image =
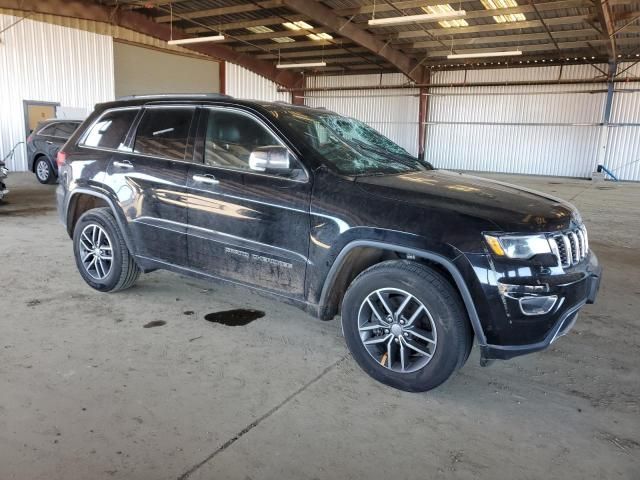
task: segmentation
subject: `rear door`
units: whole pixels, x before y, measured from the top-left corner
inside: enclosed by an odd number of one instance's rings
[[[191,166],[187,179],[189,211],[188,248],[191,268],[200,272],[258,286],[293,297],[302,295],[309,247],[309,222],[310,182],[304,171],[294,179],[290,176],[261,173],[249,169],[249,154],[257,147],[284,144],[258,117],[249,112],[229,107],[202,108],[200,119],[200,127],[196,142],[196,155],[201,161]]]
[[[134,130],[129,135],[124,145],[114,153],[104,181],[117,197],[118,201],[128,220],[137,250],[136,255],[171,265],[187,266],[187,250],[186,231],[187,227],[186,182],[187,172],[193,159],[193,148],[189,139],[194,122],[196,109],[192,106],[149,106],[143,109],[138,116]]]

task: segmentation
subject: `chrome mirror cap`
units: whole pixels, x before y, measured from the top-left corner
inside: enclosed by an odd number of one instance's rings
[[[264,147],[260,147],[250,153],[249,163],[250,169],[253,170],[262,172],[269,171],[283,171],[290,170],[290,157],[288,149],[282,146],[266,146]]]

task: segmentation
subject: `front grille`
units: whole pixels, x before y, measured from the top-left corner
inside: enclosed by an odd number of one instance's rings
[[[569,267],[582,261],[587,255],[589,250],[587,230],[583,225],[578,228],[552,235],[549,239],[552,249],[558,259],[561,266],[565,267]]]

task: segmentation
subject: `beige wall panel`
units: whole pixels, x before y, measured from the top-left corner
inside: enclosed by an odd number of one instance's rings
[[[114,42],[114,57],[115,93],[116,97],[131,95],[158,93],[206,93],[219,92],[219,64],[214,61],[185,56],[119,42]]]

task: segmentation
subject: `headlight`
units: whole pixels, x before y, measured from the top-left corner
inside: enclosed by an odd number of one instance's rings
[[[535,255],[552,253],[550,245],[545,235],[533,235],[519,236],[507,235],[501,236],[485,235],[486,240],[493,253],[499,256],[505,256],[509,258],[520,259],[529,259]]]

